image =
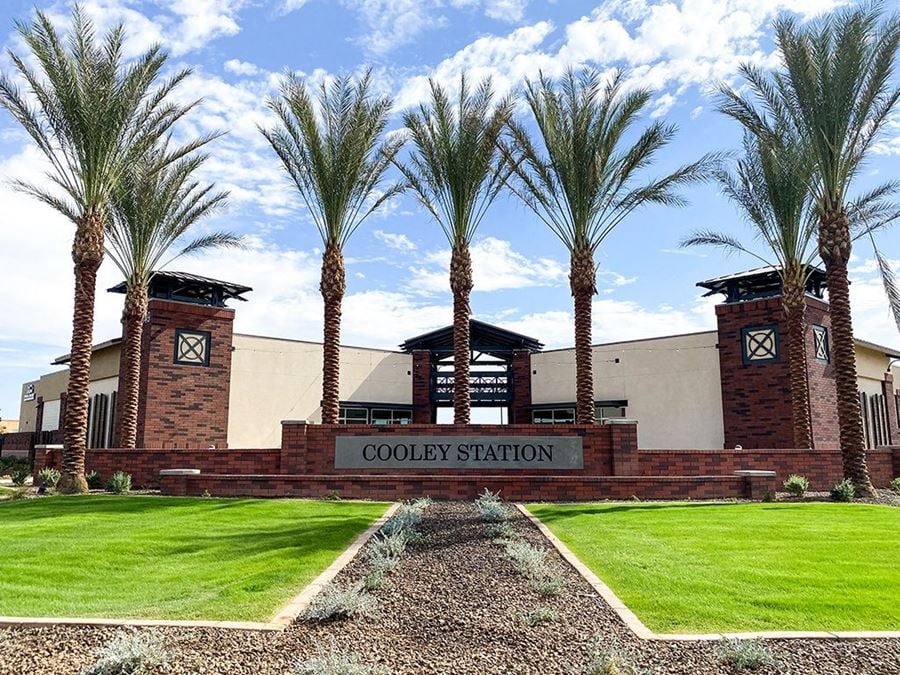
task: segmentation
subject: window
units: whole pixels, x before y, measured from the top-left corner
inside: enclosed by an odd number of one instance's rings
[[[400,424],[410,424],[412,421],[412,415],[411,411],[394,409],[371,409],[371,423],[375,425]]]
[[[825,326],[813,325],[813,331],[815,360],[825,363],[830,363],[830,353],[828,341],[828,330]]]
[[[595,409],[595,418],[598,423],[603,419],[616,418],[625,418],[625,406],[597,406]]]
[[[179,329],[175,330],[174,363],[181,365],[209,366],[210,332]]]
[[[368,424],[368,409],[362,408],[351,408],[341,407],[339,411],[339,424]]]
[[[778,360],[778,334],[776,326],[756,326],[741,329],[742,357],[744,365],[772,362]]]
[[[533,424],[575,424],[575,412],[574,408],[558,408],[556,409],[551,409],[537,410],[533,411]]]

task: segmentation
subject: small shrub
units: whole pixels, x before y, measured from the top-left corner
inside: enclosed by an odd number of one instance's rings
[[[771,652],[759,639],[747,640],[742,640],[735,638],[726,638],[717,645],[716,654],[720,661],[730,666],[737,671],[754,671],[775,661]]]
[[[341,499],[340,492],[336,490],[329,490],[322,499],[332,501],[340,501]]]
[[[103,483],[102,479],[100,475],[97,471],[91,471],[85,476],[88,487],[93,490],[98,490],[103,488]]]
[[[502,521],[500,522],[490,523],[485,527],[489,537],[496,540],[507,541],[516,538],[517,534],[513,526],[508,521]]]
[[[849,479],[845,479],[834,486],[831,490],[831,499],[838,502],[851,502],[855,494],[855,489],[852,483]]]
[[[11,501],[15,501],[19,500],[24,499],[28,496],[29,490],[27,487],[18,487],[8,494],[8,499]]]
[[[381,569],[374,569],[367,574],[363,579],[363,588],[368,591],[380,589],[384,585],[385,579],[385,571]]]
[[[476,502],[476,508],[482,520],[491,523],[502,522],[509,519],[509,512],[507,508],[502,502],[486,501],[482,502]]]
[[[793,496],[798,497],[802,497],[809,488],[809,483],[806,477],[799,475],[792,474],[784,481],[783,485],[786,491]]]
[[[586,675],[638,675],[639,671],[628,656],[618,648],[610,646],[598,639],[593,644],[590,650],[586,671]]]
[[[106,483],[106,491],[116,494],[125,494],[131,491],[132,483],[131,475],[121,471],[116,471]]]
[[[564,581],[558,577],[542,577],[540,578],[534,578],[530,579],[530,584],[537,593],[543,596],[555,596],[561,591],[564,585]]]
[[[11,479],[14,485],[20,487],[24,486],[28,477],[29,477],[30,473],[27,469],[23,469],[19,468],[14,470],[11,474]]]
[[[39,480],[42,485],[48,488],[55,488],[60,480],[61,476],[60,472],[54,468],[46,467],[39,472]]]
[[[86,669],[82,671],[82,675],[151,675],[159,672],[167,666],[172,659],[172,654],[165,646],[162,636],[148,632],[128,632],[119,634],[98,651],[98,660]]]
[[[395,534],[389,535],[378,534],[373,537],[366,551],[366,556],[372,569],[386,571],[396,566],[407,548],[408,538],[404,530]]]
[[[359,654],[351,652],[349,653],[340,651],[332,640],[331,646],[327,649],[317,644],[317,652],[315,656],[298,662],[295,666],[293,671],[294,675],[381,675],[388,672],[381,666],[370,665],[364,662]]]
[[[533,626],[543,623],[555,621],[557,617],[557,613],[551,608],[545,606],[541,606],[529,612],[522,617],[526,625]]]
[[[306,620],[321,622],[347,618],[365,618],[377,616],[377,603],[374,597],[365,591],[362,583],[358,583],[345,589],[332,583],[316,596],[306,611],[305,616]]]
[[[547,559],[547,552],[524,541],[513,541],[506,544],[506,554],[511,559],[516,570],[525,576],[531,578],[539,578],[547,575],[543,574],[542,571],[547,569],[548,564]]]
[[[890,484],[890,489],[896,493],[900,493],[900,476],[892,480]]]
[[[500,491],[493,493],[486,488],[484,488],[483,492],[475,499],[476,503],[483,502],[501,502]]]

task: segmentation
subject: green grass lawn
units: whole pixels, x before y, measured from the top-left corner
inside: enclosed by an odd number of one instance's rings
[[[900,630],[900,508],[851,504],[805,504],[599,503],[563,505],[543,504],[528,507],[653,630],[660,633],[777,630]]]
[[[71,497],[56,497],[0,503],[0,615],[235,620],[270,620],[277,610],[331,563],[364,530],[388,508],[385,503],[325,502],[296,500],[206,499],[96,495]]]

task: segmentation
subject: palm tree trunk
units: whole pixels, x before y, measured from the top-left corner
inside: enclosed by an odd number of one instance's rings
[[[806,318],[805,285],[802,280],[802,273],[800,282],[790,271],[786,270],[783,286],[783,305],[788,327],[789,349],[788,353],[791,391],[794,447],[805,449],[812,448],[812,438],[809,399],[806,342]]]
[[[85,478],[85,456],[95,296],[97,272],[103,257],[103,222],[100,213],[91,212],[84,215],[76,230],[72,253],[75,277],[75,290],[72,335],[64,428],[64,443],[61,478],[58,486],[61,492],[74,493],[86,492],[88,488]]]
[[[450,284],[453,297],[453,338],[454,360],[454,424],[469,424],[471,403],[469,382],[471,353],[470,344],[470,294],[473,286],[471,256],[468,245],[463,242],[454,246],[451,257],[450,274]]]
[[[324,252],[321,274],[320,290],[324,301],[323,381],[322,408],[322,424],[337,424],[339,420],[340,352],[340,338],[342,302],[346,288],[345,268],[341,248],[334,244],[329,244]]]
[[[832,324],[832,347],[836,384],[839,429],[844,475],[852,481],[858,496],[866,496],[874,494],[866,463],[866,450],[862,424],[849,293],[849,284],[847,268],[851,250],[851,241],[848,218],[844,212],[832,210],[822,214],[819,231],[819,251],[825,266]]]
[[[592,305],[593,297],[596,293],[596,270],[591,249],[585,245],[572,250],[570,261],[570,286],[574,301],[576,376],[576,423],[581,424],[594,424],[596,420],[593,387],[592,339]]]
[[[136,448],[143,326],[147,316],[148,298],[147,285],[137,284],[128,286],[122,318],[123,328],[123,356],[117,400],[118,414],[117,445],[122,448]]]

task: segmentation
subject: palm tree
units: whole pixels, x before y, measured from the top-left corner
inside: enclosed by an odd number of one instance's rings
[[[324,314],[322,423],[337,424],[339,415],[340,331],[341,307],[346,288],[343,248],[350,237],[365,219],[403,189],[399,184],[384,185],[385,173],[403,143],[398,138],[383,140],[382,136],[392,104],[390,98],[373,96],[371,92],[371,72],[367,71],[355,81],[349,76],[338,77],[330,84],[321,84],[316,103],[305,83],[296,75],[289,75],[282,86],[280,98],[269,100],[269,106],[279,119],[275,129],[260,129],[280,159],[288,175],[294,183],[320,234],[324,247],[320,287],[324,302]]]
[[[96,39],[93,26],[77,5],[73,12],[71,37],[64,43],[46,14],[38,11],[34,22],[17,24],[18,32],[38,67],[33,69],[22,55],[9,54],[19,78],[27,84],[28,95],[22,92],[10,76],[0,76],[0,103],[20,123],[49,162],[48,186],[16,181],[15,186],[53,208],[75,223],[73,250],[75,293],[61,485],[63,491],[85,491],[84,462],[96,275],[103,257],[105,227],[108,221],[108,203],[122,173],[134,158],[161,136],[193,105],[178,105],[168,101],[169,94],[190,74],[185,69],[153,88],[168,56],[155,46],[129,64],[123,64],[124,31],[121,25],[109,31],[101,42]]]
[[[515,171],[509,187],[561,240],[570,253],[570,288],[574,301],[576,368],[576,407],[578,424],[595,423],[591,334],[592,328],[592,300],[597,290],[594,254],[614,229],[637,208],[648,203],[679,206],[685,203],[676,190],[689,183],[706,178],[714,160],[711,155],[683,166],[662,178],[639,183],[637,172],[651,164],[659,151],[672,140],[676,128],[656,121],[642,131],[630,146],[624,140],[653,94],[642,88],[623,93],[624,73],[615,73],[606,83],[596,70],[587,69],[578,74],[570,68],[558,84],[542,75],[535,81],[525,82],[526,101],[537,125],[543,148],[536,146],[523,126],[512,123],[506,154]]]
[[[201,154],[184,155],[181,148],[174,155],[182,157],[173,161],[164,146],[154,148],[132,165],[123,175],[112,197],[112,216],[107,227],[105,243],[107,254],[123,274],[127,287],[122,317],[123,329],[123,354],[118,401],[118,422],[116,434],[119,447],[134,448],[136,443],[143,326],[147,316],[149,284],[155,272],[180,256],[218,247],[241,245],[241,238],[226,232],[215,232],[198,237],[187,243],[167,261],[162,260],[197,223],[224,205],[228,193],[213,191],[213,185],[204,185],[194,178],[195,171],[203,164],[207,157]]]
[[[900,98],[900,89],[891,82],[900,40],[900,15],[884,18],[881,6],[876,4],[832,14],[809,26],[800,26],[793,17],[781,17],[775,23],[776,42],[785,66],[771,75],[747,64],[741,68],[755,101],[723,87],[721,109],[758,136],[772,136],[774,128],[788,128],[809,147],[816,171],[816,178],[810,186],[817,214],[819,254],[825,266],[833,330],[832,341],[844,475],[853,481],[858,495],[873,493],[869,477],[858,389],[847,269],[852,243],[849,190]]]
[[[777,269],[782,283],[782,304],[788,326],[789,356],[794,444],[795,448],[812,448],[812,436],[807,377],[806,343],[805,290],[817,253],[814,243],[817,223],[808,189],[813,171],[807,150],[788,137],[777,139],[777,144],[745,132],[743,157],[738,160],[734,172],[723,169],[715,173],[724,193],[742,212],[767,251],[760,255],[738,240],[726,234],[709,231],[700,232],[685,240],[683,246],[710,245],[748,254]]]
[[[470,244],[488,208],[503,188],[510,170],[501,153],[499,143],[505,126],[511,116],[513,104],[509,98],[494,104],[495,95],[491,81],[485,78],[473,91],[463,74],[460,78],[458,95],[455,104],[446,90],[434,80],[430,80],[430,101],[404,115],[404,123],[414,147],[406,164],[397,164],[417,198],[439,225],[451,246],[450,285],[453,297],[454,405],[454,423],[467,425],[470,420],[470,296],[473,286]]]

